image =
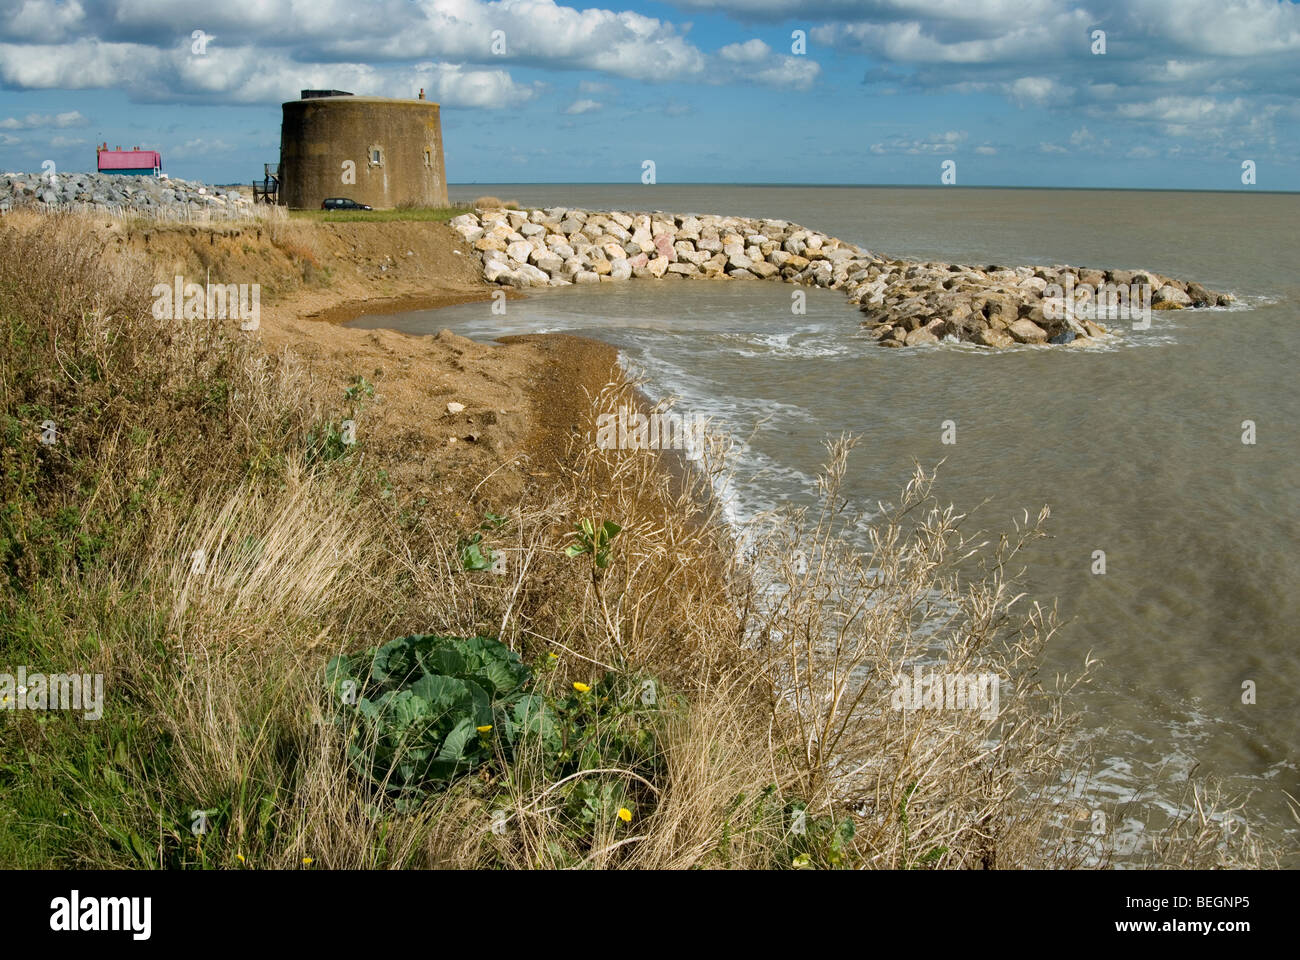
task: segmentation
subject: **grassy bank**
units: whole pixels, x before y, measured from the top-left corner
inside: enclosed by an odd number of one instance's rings
[[[66,711],[0,711],[0,865],[17,867],[320,868],[989,868],[1107,864],[1116,841],[1072,796],[1071,684],[1044,686],[1037,656],[1058,629],[1052,614],[1020,597],[1014,574],[1046,517],[993,538],[975,536],[966,517],[933,502],[924,473],[872,525],[868,551],[850,545],[859,521],[838,493],[853,441],[830,444],[821,509],[764,518],[736,550],[709,494],[709,472],[726,471],[726,444],[714,437],[703,471],[675,482],[653,453],[596,449],[594,418],[631,400],[631,386],[615,377],[564,405],[531,412],[550,432],[516,455],[444,461],[436,492],[399,482],[422,438],[362,431],[349,443],[342,424],[381,412],[370,381],[322,377],[282,327],[249,336],[228,320],[154,320],[150,299],[160,235],[136,242],[90,221],[66,217],[0,224],[0,669],[103,674],[106,707],[97,721]],[[1196,813],[1157,825],[1135,860],[1158,866],[1242,865],[1265,858],[1245,829],[1227,834],[1212,792],[1195,783]],[[925,656],[958,673],[993,672],[1003,679],[1000,711],[891,709],[891,684]],[[222,249],[234,258],[247,238],[190,233],[169,254]],[[295,239],[317,261],[347,238],[303,222]],[[556,376],[581,386],[583,371],[560,365]],[[426,385],[448,371],[427,367],[412,374]]]
[[[463,206],[424,208],[419,207],[366,210],[294,210],[288,212],[289,219],[313,222],[394,222],[401,221],[424,222],[445,222],[471,209],[467,204]]]

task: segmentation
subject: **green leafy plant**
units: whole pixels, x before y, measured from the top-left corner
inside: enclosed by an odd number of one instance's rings
[[[839,819],[832,815],[813,818],[808,816],[806,804],[799,800],[786,808],[791,824],[788,833],[790,848],[789,864],[793,869],[837,869],[847,865],[850,844],[855,834],[854,824],[849,817]]]
[[[462,570],[473,571],[491,569],[495,563],[495,552],[484,542],[483,532],[498,531],[508,524],[510,518],[497,515],[489,510],[485,514],[484,521],[479,525],[479,530],[460,540],[459,548]]]
[[[354,768],[391,792],[404,795],[421,794],[431,783],[448,781],[492,759],[496,745],[508,750],[524,729],[543,730],[539,699],[524,692],[531,673],[514,652],[490,637],[463,638],[422,634],[403,637],[353,656],[341,655],[330,659],[325,678],[335,702],[335,719],[348,728],[348,754]]]
[[[343,457],[349,452],[351,445],[345,441],[341,427],[337,427],[332,421],[320,426],[308,434],[305,440],[305,459],[308,466],[314,466],[320,463],[335,460]]]
[[[584,518],[575,525],[577,542],[569,545],[565,551],[567,557],[574,557],[586,554],[592,555],[595,565],[603,570],[609,564],[613,541],[623,529],[612,521],[604,521],[597,530],[591,520]]]
[[[462,539],[460,543],[460,555],[462,570],[473,571],[490,569],[494,563],[494,554],[490,547],[484,542],[481,533],[476,532],[467,538]]]
[[[370,398],[375,397],[375,387],[363,376],[358,375],[354,380],[353,384],[345,390],[345,398],[350,401],[354,401],[363,396]]]

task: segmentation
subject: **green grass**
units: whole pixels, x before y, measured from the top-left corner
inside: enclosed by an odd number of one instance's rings
[[[289,215],[290,219],[320,222],[380,222],[413,221],[445,222],[470,210],[469,206],[363,210],[290,210]]]

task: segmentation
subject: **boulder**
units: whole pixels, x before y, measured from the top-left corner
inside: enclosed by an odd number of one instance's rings
[[[1181,306],[1191,305],[1192,299],[1185,291],[1171,284],[1166,284],[1154,292],[1152,298],[1153,306],[1158,308],[1161,303],[1172,303]]]
[[[484,272],[484,278],[489,282],[496,282],[508,276],[512,271],[505,262],[497,260],[493,260],[485,263]]]
[[[981,328],[974,333],[973,342],[985,346],[997,348],[1011,347],[1015,342],[1006,332],[989,328]]]
[[[535,283],[546,284],[550,280],[550,276],[539,268],[530,264],[522,264],[515,272],[528,278],[531,282]]]
[[[564,259],[553,253],[538,254],[534,261],[535,265],[540,269],[550,274],[555,274],[563,269]]]
[[[1021,318],[1007,324],[1007,330],[1010,335],[1017,343],[1034,344],[1045,343],[1048,339],[1046,331],[1027,318]]]

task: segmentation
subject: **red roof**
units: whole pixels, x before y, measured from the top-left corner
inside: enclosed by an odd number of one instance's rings
[[[131,151],[99,150],[98,155],[98,170],[145,169],[161,168],[161,155],[156,151],[149,150]]]

